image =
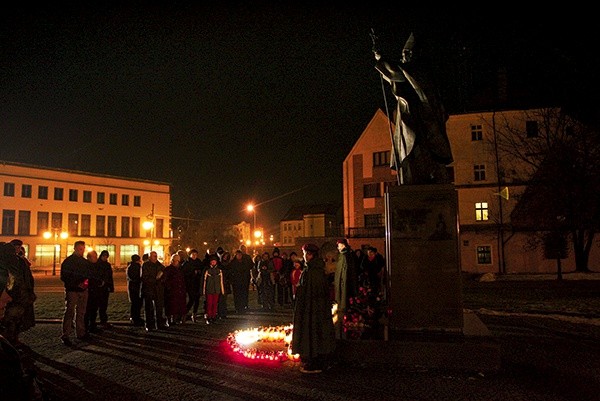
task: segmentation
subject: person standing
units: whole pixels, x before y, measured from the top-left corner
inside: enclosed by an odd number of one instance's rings
[[[299,369],[303,373],[319,373],[328,367],[329,361],[335,350],[336,343],[331,308],[331,302],[328,283],[325,271],[325,263],[319,256],[319,248],[314,244],[305,244],[302,248],[305,262],[305,266],[301,274],[296,294],[296,301],[294,306],[291,348],[294,353],[299,354],[303,366]]]
[[[25,255],[21,240],[17,239],[13,239],[10,243],[6,244],[6,266],[10,269],[14,279],[14,285],[9,292],[10,297],[12,298],[11,302],[7,304],[3,324],[5,326],[4,333],[5,338],[14,346],[18,348],[22,345],[18,337],[20,333],[27,330],[35,325],[34,303],[36,299],[36,295],[34,291],[34,279],[30,267],[31,264]]]
[[[382,296],[383,281],[385,269],[385,261],[382,255],[378,252],[377,248],[371,246],[367,248],[367,254],[362,261],[361,269],[366,280],[366,285],[369,290],[370,298],[376,298]]]
[[[224,287],[224,292],[219,296],[218,311],[217,315],[219,319],[227,319],[227,311],[228,295],[232,293],[231,286],[231,270],[230,266],[231,262],[231,254],[225,250],[220,257],[220,261],[219,266],[222,270],[222,274]]]
[[[87,252],[86,258],[89,263],[90,272],[95,273],[88,278],[88,297],[84,319],[86,330],[89,333],[95,334],[101,331],[97,326],[97,318],[103,283],[101,279],[100,267],[98,261],[98,254],[94,249]]]
[[[219,297],[225,292],[222,272],[219,266],[219,257],[215,254],[209,257],[209,266],[204,275],[204,284],[203,293],[205,294],[206,302],[206,324],[211,324],[215,322],[217,317]]]
[[[292,304],[295,305],[296,296],[297,292],[297,287],[300,281],[300,277],[302,272],[303,264],[302,266],[302,261],[300,259],[296,259],[293,263],[293,269],[290,275],[290,280],[292,291]]]
[[[246,270],[248,271],[248,275],[246,275],[246,284],[245,289],[243,294],[242,292],[242,298],[244,301],[244,310],[248,311],[249,305],[249,295],[250,287],[252,280],[252,272],[254,268],[254,262],[251,256],[247,252],[246,246],[242,244],[239,249],[242,253],[242,261],[244,265]]]
[[[139,255],[135,254],[131,256],[131,260],[127,267],[126,272],[127,288],[130,305],[130,322],[135,326],[143,326],[145,323],[141,316],[141,312],[143,304],[143,300],[141,294],[141,259]]]
[[[274,288],[273,265],[270,261],[270,254],[267,252],[263,252],[262,256],[257,266],[258,274],[257,284],[258,286],[258,294],[262,305],[262,309],[270,311],[274,310]]]
[[[101,326],[105,329],[109,328],[112,326],[108,321],[108,314],[107,312],[110,294],[114,292],[114,285],[112,265],[108,260],[109,258],[109,252],[106,250],[102,250],[99,257],[98,264],[100,276],[102,283],[102,285],[99,290],[98,301],[98,312]]]
[[[169,324],[172,325],[184,323],[187,315],[186,302],[186,297],[185,278],[180,263],[180,254],[175,252],[171,257],[169,266],[165,267],[164,274],[165,300],[165,309]]]
[[[229,266],[230,270],[234,306],[237,314],[245,314],[246,312],[247,300],[250,276],[250,269],[244,260],[242,251],[238,249],[235,253],[233,258]]]
[[[276,300],[280,307],[283,307],[284,301],[283,287],[281,284],[280,279],[283,267],[284,260],[280,255],[280,250],[276,246],[273,250],[271,258],[269,262],[269,268],[273,275],[273,280],[274,284],[273,289],[273,305]]]
[[[192,249],[189,254],[189,258],[182,264],[182,269],[184,276],[186,291],[187,295],[186,314],[189,314],[192,322],[196,322],[197,320],[200,303],[200,299],[202,294],[204,267],[203,261],[198,258],[198,252],[196,249]]]
[[[167,329],[168,325],[164,316],[164,290],[163,277],[165,266],[158,261],[158,256],[156,251],[151,251],[147,262],[142,265],[142,295],[144,304],[146,331],[149,332],[158,329]]]
[[[336,336],[337,339],[346,339],[344,327],[344,317],[349,303],[349,299],[356,296],[358,292],[358,272],[355,259],[355,255],[345,238],[337,241],[338,250],[340,255],[337,261],[334,279],[334,294],[337,305]]]
[[[283,263],[280,273],[280,277],[279,284],[281,285],[283,297],[283,303],[286,305],[290,305],[292,302],[292,295],[291,278],[291,274],[294,269],[293,263],[286,252],[282,252],[281,256]]]
[[[70,338],[74,327],[78,339],[88,339],[89,335],[86,331],[84,318],[86,310],[88,298],[88,290],[90,266],[89,263],[83,256],[85,249],[85,241],[79,240],[74,243],[74,252],[64,260],[61,265],[60,278],[63,281],[65,289],[65,308],[62,321],[62,333],[60,338],[63,343],[68,346],[72,345]]]

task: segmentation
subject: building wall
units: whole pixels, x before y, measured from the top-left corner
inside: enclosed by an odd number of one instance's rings
[[[98,250],[108,249],[110,253],[110,262],[116,266],[126,266],[133,249],[141,254],[148,252],[151,246],[163,258],[167,256],[171,237],[171,214],[170,185],[166,183],[95,174],[8,162],[0,162],[0,207],[3,217],[7,215],[6,211],[14,210],[16,219],[12,233],[3,229],[0,233],[0,241],[9,241],[15,238],[22,239],[34,268],[48,267],[54,263],[53,257],[48,258],[48,245],[51,249],[56,246],[59,264],[66,255],[72,253],[73,243],[78,240],[84,240],[88,246]],[[77,214],[77,223],[66,240],[42,237],[45,231],[68,231],[69,214]],[[30,221],[28,227],[19,233],[19,213],[23,211],[30,211]],[[90,215],[90,235],[81,235],[81,215]],[[97,216],[105,216],[105,235],[101,236],[97,235]],[[38,227],[38,212],[47,212],[49,216],[48,227]],[[116,236],[108,236],[107,227],[109,216],[116,221]],[[62,227],[52,227],[52,213],[62,215]],[[14,196],[6,196],[4,192],[5,184],[14,184],[15,190]],[[39,199],[38,192],[40,187],[48,187],[48,199]],[[32,189],[31,198],[23,197],[22,185],[30,185]],[[54,200],[54,188],[63,188],[63,200]],[[130,225],[129,234],[122,231],[122,220],[129,217]],[[147,220],[154,220],[154,230],[147,231],[141,226]],[[139,236],[132,237],[135,218],[139,223]],[[77,201],[71,201],[68,196],[71,190],[77,190]],[[91,202],[84,202],[83,197],[84,191],[91,191]],[[104,203],[98,203],[98,192],[106,194]],[[116,194],[116,204],[110,204],[110,194]],[[134,205],[134,199],[138,195],[140,200],[139,206]],[[123,195],[128,196],[128,205],[123,204]]]
[[[281,243],[282,247],[295,247],[297,238],[304,236],[304,220],[282,220],[280,223]]]
[[[555,273],[557,268],[556,261],[544,259],[541,248],[534,249],[531,245],[531,237],[526,233],[515,233],[510,231],[510,215],[525,189],[523,181],[527,176],[526,166],[506,155],[499,154],[497,159],[494,143],[496,130],[507,122],[525,133],[524,111],[510,110],[511,111],[473,113],[450,116],[446,126],[453,153],[454,184],[458,192],[458,207],[460,263],[462,271],[477,273],[493,272],[518,273]],[[364,215],[385,212],[384,198],[363,198],[363,187],[365,183],[380,182],[384,191],[386,182],[393,183],[397,178],[395,172],[386,167],[373,167],[373,153],[391,150],[389,121],[382,110],[377,111],[343,162],[344,180],[344,225],[349,234],[355,228],[364,227]],[[363,244],[385,245],[384,238],[354,238],[350,236],[349,241],[353,248],[358,248]],[[597,270],[600,266],[600,246],[593,246],[590,256],[590,269]],[[569,258],[562,260],[563,271],[573,271],[576,265],[571,250]],[[477,206],[487,205],[487,220],[477,220]],[[485,179],[476,179],[475,166],[485,171]],[[482,140],[473,140],[473,131],[480,131]],[[500,185],[498,175],[500,169],[505,174]],[[500,195],[503,190],[508,191],[509,198],[505,199]]]

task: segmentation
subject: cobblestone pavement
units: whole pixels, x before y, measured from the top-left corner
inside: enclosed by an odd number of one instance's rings
[[[75,340],[71,348],[59,342],[60,324],[56,321],[40,319],[35,327],[20,335],[26,346],[23,350],[23,361],[35,368],[48,400],[259,400],[447,400],[576,401],[597,400],[600,393],[600,329],[597,313],[589,313],[598,300],[598,286],[583,286],[585,291],[577,290],[574,294],[586,294],[569,302],[568,311],[561,310],[558,316],[546,307],[542,313],[529,313],[546,305],[537,298],[548,298],[546,293],[535,295],[533,289],[519,294],[535,298],[526,302],[513,300],[517,294],[493,284],[484,288],[484,292],[496,291],[505,304],[490,310],[490,303],[472,287],[465,291],[471,307],[492,333],[501,350],[501,369],[493,372],[475,372],[426,368],[422,366],[399,367],[393,364],[374,365],[360,362],[339,364],[320,374],[307,375],[300,372],[298,363],[252,361],[232,353],[226,341],[227,335],[236,330],[252,327],[286,325],[292,323],[291,309],[285,309],[269,313],[256,310],[244,315],[234,315],[213,325],[188,322],[165,330],[148,333],[121,320],[114,313],[115,325],[85,342]],[[52,304],[59,302],[42,293],[38,302]],[[575,305],[582,305],[583,313],[571,310]],[[559,308],[557,301],[548,300],[547,304]],[[115,311],[122,306],[111,304]]]
[[[595,400],[600,389],[600,336],[597,329],[592,329],[587,325],[564,325],[544,318],[526,319],[497,316],[483,316],[497,337],[502,349],[502,369],[491,373],[431,370],[419,366],[399,369],[391,365],[374,366],[358,363],[335,366],[322,374],[307,375],[300,372],[298,362],[277,362],[251,361],[232,353],[225,340],[228,333],[248,327],[288,324],[291,318],[290,312],[272,314],[254,313],[230,317],[213,325],[190,322],[148,334],[142,329],[119,323],[86,342],[75,340],[74,346],[68,347],[59,342],[60,325],[55,323],[40,323],[22,335],[22,340],[29,345],[24,351],[24,359],[34,362],[43,387],[51,400],[344,400],[566,400]]]

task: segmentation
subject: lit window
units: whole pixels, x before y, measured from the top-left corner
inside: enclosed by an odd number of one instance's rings
[[[486,202],[477,202],[479,203],[475,203],[476,215],[476,220],[479,221],[487,221],[488,219],[488,211],[489,213],[488,207],[488,203]]]
[[[477,263],[480,264],[490,264],[492,263],[491,252],[491,247],[489,246],[477,246]]]

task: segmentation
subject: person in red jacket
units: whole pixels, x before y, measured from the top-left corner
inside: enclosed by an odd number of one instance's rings
[[[291,273],[290,274],[290,280],[292,288],[292,302],[295,303],[297,290],[297,286],[300,280],[300,278],[302,271],[302,263],[300,259],[296,259],[293,263],[293,269]]]

